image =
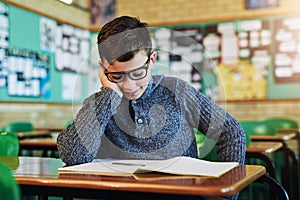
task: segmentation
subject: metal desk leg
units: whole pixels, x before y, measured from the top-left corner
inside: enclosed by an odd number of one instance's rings
[[[261,183],[268,186],[270,189],[270,194],[275,194],[276,198],[280,200],[289,200],[289,197],[286,191],[276,180],[269,176],[265,174],[266,175],[264,175],[255,181],[256,182]]]
[[[299,180],[298,163],[298,160],[295,154],[292,150],[288,148],[287,151],[292,160],[292,168],[293,174],[289,177],[293,179],[293,193],[296,200],[300,199],[299,198],[299,194],[298,190]]]
[[[246,153],[246,158],[250,158],[259,159],[263,161],[267,166],[266,165],[267,171],[272,178],[276,179],[275,171],[275,167],[273,162],[272,162],[270,158],[262,153]]]
[[[299,198],[298,188],[299,184],[299,179],[298,164],[298,160],[297,156],[293,150],[289,148],[285,141],[282,142],[283,146],[283,149],[286,155],[286,166],[283,171],[283,172],[287,174],[283,174],[284,181],[284,185],[286,185],[286,187],[290,194],[294,194],[295,199],[298,200]],[[292,174],[290,171],[290,167],[289,158],[291,158],[292,170]],[[293,184],[291,187],[289,179],[291,178],[293,180]],[[293,189],[292,187],[293,185]]]

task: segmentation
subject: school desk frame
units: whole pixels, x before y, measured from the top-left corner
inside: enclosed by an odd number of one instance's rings
[[[259,182],[270,186],[270,192],[272,192],[281,199],[289,199],[287,194],[283,187],[272,178],[266,174],[266,170],[264,166],[250,165],[240,165],[222,176],[218,178],[204,177],[192,177],[150,173],[142,174],[137,174],[137,176],[111,176],[78,174],[74,175],[71,174],[59,175],[57,169],[63,166],[62,160],[52,158],[32,157],[18,157],[19,161],[19,165],[15,169],[14,176],[19,184],[23,195],[58,196],[68,199],[75,197],[88,198],[99,198],[118,199],[121,197],[127,199],[185,199],[203,196],[209,196],[232,195],[240,191],[253,182]],[[7,159],[2,159],[9,163]],[[15,159],[13,156],[9,159]]]

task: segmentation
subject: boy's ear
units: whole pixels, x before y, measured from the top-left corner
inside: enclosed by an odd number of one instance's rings
[[[150,57],[151,62],[154,64],[156,62],[157,58],[157,52],[155,51],[153,51]],[[155,65],[152,65],[152,69],[153,67]]]
[[[100,66],[101,67],[106,68],[104,67],[108,65],[107,64],[106,60],[101,60],[101,58],[98,62],[98,63]]]
[[[98,62],[100,66],[104,67],[105,69],[105,66],[109,66],[109,64],[107,60],[105,59],[100,59]]]

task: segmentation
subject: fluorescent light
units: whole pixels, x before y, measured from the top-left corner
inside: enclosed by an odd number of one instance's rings
[[[67,4],[71,4],[72,2],[72,0],[59,0],[62,2]]]

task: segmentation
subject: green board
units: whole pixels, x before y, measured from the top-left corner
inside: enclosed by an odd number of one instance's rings
[[[57,70],[55,66],[55,56],[54,52],[50,52],[42,51],[40,47],[40,20],[42,16],[32,12],[7,4],[8,8],[9,26],[9,48],[13,48],[22,50],[34,53],[41,53],[49,56],[49,79],[47,84],[48,94],[42,94],[38,96],[11,95],[9,92],[8,87],[0,87],[0,101],[12,101],[16,102],[20,101],[25,102],[44,102],[65,103],[82,102],[83,99],[87,97],[88,85],[88,77],[87,73],[81,73],[61,71]],[[63,76],[71,76],[76,77],[76,80],[80,80],[81,88],[79,92],[81,93],[80,98],[75,100],[69,98],[65,98],[63,94],[64,87],[63,86]],[[74,89],[78,91],[78,88]]]

